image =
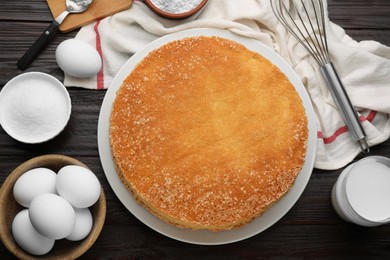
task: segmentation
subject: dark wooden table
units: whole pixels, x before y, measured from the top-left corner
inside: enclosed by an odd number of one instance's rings
[[[64,132],[52,141],[39,145],[26,145],[13,140],[0,127],[0,185],[10,172],[23,162],[35,156],[53,153],[68,155],[80,160],[86,164],[95,172],[103,186],[107,199],[107,218],[100,237],[92,247],[82,258],[107,259],[159,259],[163,258],[176,259],[196,258],[213,259],[291,258],[296,259],[325,258],[338,259],[353,258],[382,259],[390,257],[390,225],[372,228],[364,228],[341,220],[333,210],[330,200],[331,189],[342,169],[331,171],[314,170],[311,178],[302,196],[290,211],[277,223],[265,231],[249,239],[232,244],[217,246],[202,246],[182,243],[159,234],[140,222],[120,203],[107,182],[100,163],[97,144],[97,125],[100,107],[106,92],[73,88],[69,88],[73,109],[70,121]],[[13,77],[21,73],[16,67],[16,62],[53,19],[44,0],[0,0],[0,89]],[[374,40],[390,46],[390,2],[386,0],[328,0],[331,20],[343,27],[351,37],[357,40]],[[51,74],[62,81],[63,74],[56,64],[54,54],[56,46],[64,40],[75,36],[76,32],[58,35],[27,71],[39,71]],[[372,148],[371,154],[390,157],[390,140]],[[0,244],[0,259],[9,259],[13,257],[2,244]]]

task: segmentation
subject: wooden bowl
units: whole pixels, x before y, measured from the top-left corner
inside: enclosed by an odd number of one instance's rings
[[[63,167],[67,165],[76,165],[88,168],[88,167],[76,159],[62,155],[43,155],[32,159],[25,162],[19,166],[7,177],[0,190],[0,239],[10,252],[20,259],[74,259],[80,256],[88,250],[94,243],[102,230],[106,214],[106,197],[102,188],[99,199],[90,209],[94,221],[92,229],[89,235],[84,239],[80,241],[70,241],[65,239],[57,240],[52,250],[48,253],[42,256],[35,256],[28,253],[17,245],[13,237],[11,227],[13,219],[18,212],[25,208],[17,203],[13,195],[13,187],[17,179],[28,170],[39,167],[45,167],[57,172]]]
[[[157,14],[163,17],[170,19],[183,19],[191,16],[200,11],[205,5],[208,1],[206,0],[202,0],[197,6],[190,10],[185,12],[178,13],[174,13],[166,11],[154,4],[152,0],[145,0],[145,2],[149,7],[149,8]]]

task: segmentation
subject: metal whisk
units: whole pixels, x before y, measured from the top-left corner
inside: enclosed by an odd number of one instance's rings
[[[325,18],[324,5],[322,0],[270,0],[273,11],[278,19],[284,26],[310,54],[316,61],[319,65],[322,76],[325,78],[334,101],[340,111],[343,118],[354,141],[357,141],[364,153],[369,153],[369,146],[366,139],[366,135],[359,119],[357,113],[353,107],[349,98],[331,61],[328,48],[325,24]]]

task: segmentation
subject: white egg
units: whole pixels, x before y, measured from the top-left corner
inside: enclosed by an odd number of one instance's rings
[[[84,208],[92,206],[99,198],[101,190],[100,184],[98,179],[94,173],[88,169],[80,166],[73,165],[69,165],[60,169],[57,175],[56,189],[59,195],[67,200],[73,207],[78,208]]]
[[[16,215],[12,223],[12,233],[15,240],[18,245],[26,251],[31,254],[38,255],[43,255],[49,252],[53,247],[55,242],[54,238],[53,240],[43,236],[35,230],[30,221],[29,216],[28,209],[24,209]]]
[[[88,236],[92,228],[93,222],[92,214],[88,208],[74,208],[76,215],[76,220],[75,225],[70,235],[65,238],[72,241],[78,241],[83,239]]]
[[[72,206],[63,198],[57,195],[53,194],[41,194],[34,198],[30,204],[29,213],[30,220],[34,228],[41,234],[46,237],[53,239],[60,239],[64,238],[69,235],[72,231],[75,224],[75,212]]]
[[[56,193],[56,178],[57,176],[55,172],[49,169],[45,168],[36,168],[26,172],[18,178],[13,188],[13,194],[16,201],[21,205],[25,207],[29,207],[29,205],[35,196],[45,193]]]
[[[99,71],[102,65],[101,58],[98,52],[92,46],[85,42],[80,40],[72,39],[68,39],[59,44],[56,50],[55,54],[57,63],[60,68],[67,74],[73,76],[82,78],[89,77],[96,75]]]

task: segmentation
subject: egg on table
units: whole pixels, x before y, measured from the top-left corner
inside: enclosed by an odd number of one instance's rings
[[[83,239],[88,236],[92,228],[93,224],[93,218],[89,208],[74,208],[75,212],[75,224],[71,234],[64,238],[68,239],[66,240],[74,241],[78,241]]]
[[[99,199],[101,190],[100,182],[94,173],[88,169],[80,166],[73,165],[69,165],[60,169],[57,175],[56,189],[59,195],[67,200],[73,207],[78,208],[86,208],[92,206]]]
[[[39,195],[33,199],[30,205],[28,213],[29,213],[30,220],[34,228],[41,234],[46,237],[53,239],[61,239],[71,234],[75,224],[75,212],[72,206],[63,198],[55,194],[50,194],[48,193]]]
[[[31,254],[38,255],[43,255],[49,252],[54,246],[55,240],[45,237],[35,230],[30,221],[29,216],[28,209],[24,209],[16,215],[12,223],[12,234],[17,244],[26,251]]]
[[[59,44],[56,50],[55,54],[57,63],[60,68],[67,74],[75,77],[84,78],[93,76],[97,74],[101,68],[102,64],[100,55],[92,46],[85,42],[80,40],[72,39],[68,39]]]
[[[16,201],[21,205],[28,208],[32,200],[37,196],[44,193],[56,193],[56,180],[57,174],[53,171],[49,169],[45,168],[36,168],[28,171],[18,178],[13,188],[13,194]]]

